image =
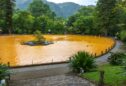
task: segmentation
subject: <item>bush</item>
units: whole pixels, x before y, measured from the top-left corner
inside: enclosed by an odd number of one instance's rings
[[[78,52],[78,53],[72,56],[70,60],[70,67],[72,68],[73,72],[80,73],[83,71],[84,72],[88,72],[95,68],[97,66],[93,63],[95,63],[94,60],[95,57],[86,52]]]
[[[34,32],[35,38],[36,36],[36,41],[39,42],[44,42],[45,40],[45,39],[42,35],[41,31],[38,30]]]
[[[6,65],[0,64],[0,80],[7,78],[5,77],[8,76],[9,72],[8,71],[8,67]]]
[[[112,53],[111,57],[108,59],[109,63],[113,65],[123,65],[124,59],[126,58],[126,54],[122,53]]]
[[[120,40],[124,41],[125,43],[126,41],[126,31],[124,30],[120,32],[119,36]]]

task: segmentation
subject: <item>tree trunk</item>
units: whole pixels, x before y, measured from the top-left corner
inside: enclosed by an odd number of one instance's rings
[[[8,29],[8,33],[11,34],[12,34],[12,26],[13,28],[12,23],[12,17],[13,11],[12,4],[11,0],[6,0],[6,28]]]

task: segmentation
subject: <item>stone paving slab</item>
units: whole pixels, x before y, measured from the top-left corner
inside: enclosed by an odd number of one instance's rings
[[[14,68],[10,69],[11,74],[10,79],[13,80],[25,80],[23,79],[27,80],[26,79],[38,78],[50,76],[58,75],[65,74],[69,72],[70,72],[69,65],[70,64],[64,63],[62,64],[49,65],[41,66],[28,67],[22,68],[15,68],[17,69]]]
[[[63,74],[65,75],[59,75],[46,77],[33,79],[23,80],[18,80],[10,81],[10,86],[95,86],[95,85],[88,81],[77,76],[73,75]]]

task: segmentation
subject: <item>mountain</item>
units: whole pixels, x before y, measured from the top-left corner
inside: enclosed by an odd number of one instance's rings
[[[80,8],[81,6],[77,4],[71,2],[68,2],[64,3],[58,4],[62,11],[62,13],[63,15],[61,16],[65,17],[65,18],[70,16],[77,12]]]
[[[75,3],[71,2],[60,3],[58,4],[51,2],[49,2],[45,0],[42,1],[47,4],[48,4],[52,11],[54,11],[58,17],[61,17],[66,18],[72,15],[77,12],[80,8],[81,6]],[[31,0],[16,0],[16,4],[17,8],[22,9],[27,9],[28,5],[33,1]]]

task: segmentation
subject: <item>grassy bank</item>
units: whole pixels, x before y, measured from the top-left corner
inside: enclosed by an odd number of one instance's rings
[[[104,78],[105,84],[107,84],[109,86],[126,86],[126,75],[124,75],[124,69],[123,71],[122,66],[114,66],[110,65],[106,64],[108,65],[103,65],[99,67],[98,66],[98,70],[94,72],[91,72],[82,74],[82,77],[86,78],[97,83],[99,80],[99,70],[104,70],[105,72],[105,80]]]

